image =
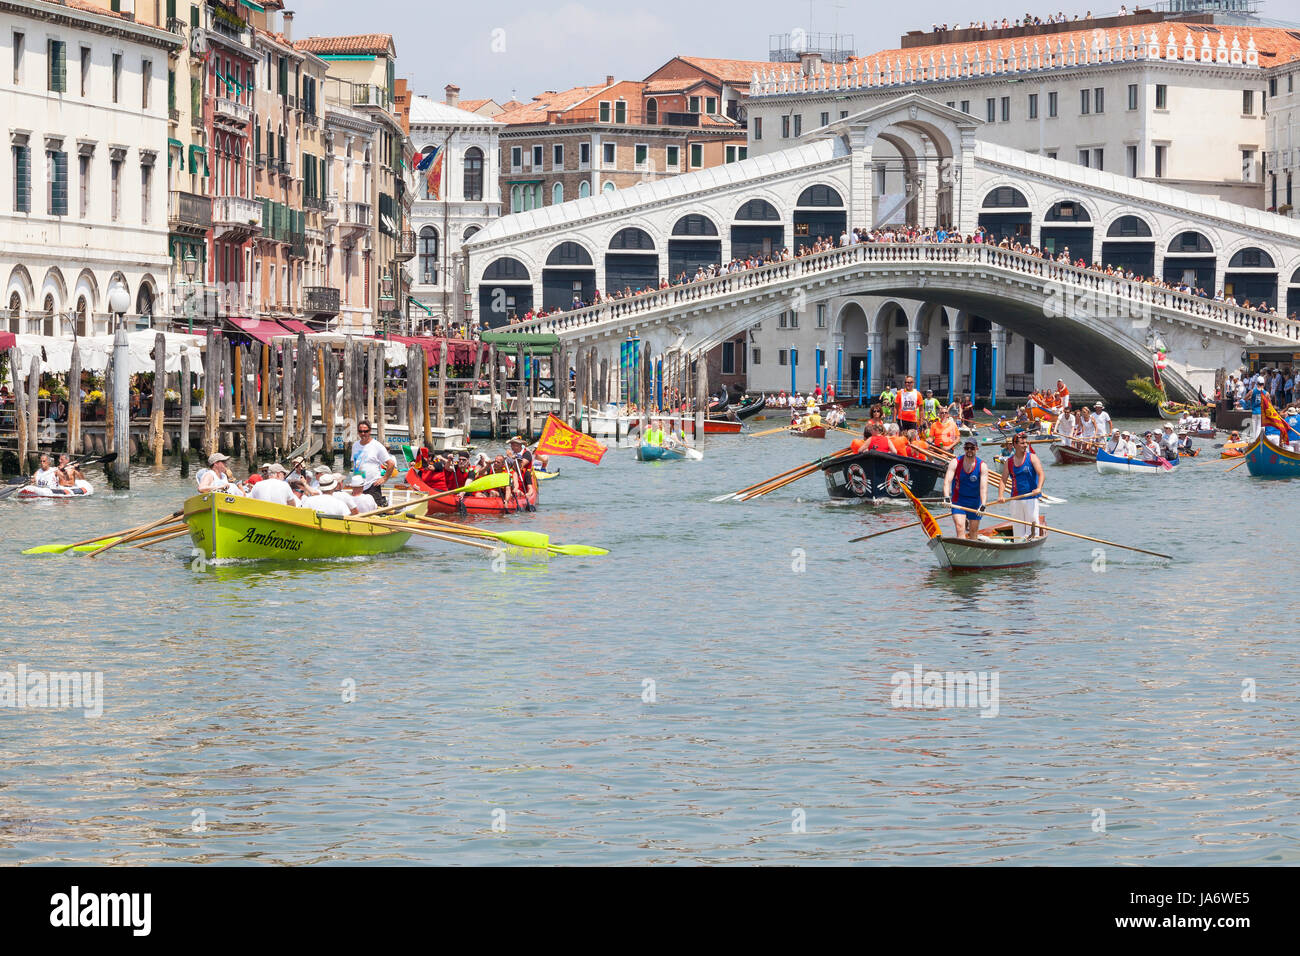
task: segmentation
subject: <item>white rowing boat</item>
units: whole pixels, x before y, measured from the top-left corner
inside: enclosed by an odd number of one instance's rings
[[[32,485],[25,486],[12,495],[17,500],[51,500],[85,498],[94,494],[93,486],[84,480],[78,479],[72,487],[65,486],[51,487]]]
[[[973,570],[996,569],[1022,566],[1038,561],[1040,552],[1046,540],[1043,535],[1028,538],[996,535],[988,535],[973,539],[942,536],[929,539],[928,544],[943,568],[954,570]]]
[[[1098,448],[1096,462],[1097,471],[1101,474],[1143,474],[1167,472],[1175,470],[1178,464],[1178,456],[1168,459],[1168,468],[1159,462],[1116,456]]]

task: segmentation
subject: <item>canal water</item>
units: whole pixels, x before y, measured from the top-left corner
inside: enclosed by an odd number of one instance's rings
[[[137,525],[175,509],[194,486],[174,472],[134,471],[131,491],[74,502],[0,503],[0,671],[102,671],[102,712],[0,707],[0,863],[731,863],[1298,864],[1296,721],[1300,666],[1295,624],[1296,489],[1205,458],[1165,475],[1100,477],[1091,466],[1048,467],[1048,491],[1069,500],[1046,513],[1059,527],[1173,554],[1173,562],[1053,536],[1041,565],[978,577],[938,571],[918,528],[853,545],[847,539],[914,519],[910,511],[830,505],[819,475],[747,504],[708,500],[836,449],[848,440],[710,435],[702,462],[637,464],[633,448],[611,449],[600,466],[561,460],[562,477],[543,485],[541,510],[499,524],[547,531],[554,542],[604,545],[605,558],[510,559],[499,570],[480,552],[421,541],[390,557],[333,563],[192,567],[187,542],[100,556],[21,557],[21,548]],[[919,673],[975,672],[985,696],[929,706],[900,682]]]

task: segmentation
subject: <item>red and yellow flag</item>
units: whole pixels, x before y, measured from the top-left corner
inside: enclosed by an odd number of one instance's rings
[[[1291,440],[1290,435],[1294,430],[1279,413],[1272,404],[1267,394],[1262,396],[1262,426],[1276,428],[1281,436],[1281,441],[1284,445]]]
[[[548,415],[539,441],[534,450],[534,454],[575,457],[598,465],[607,449],[605,445],[567,425],[554,415]]]
[[[900,482],[900,486],[910,500],[925,531],[931,539],[940,537],[942,532],[934,516],[926,507],[912,492],[906,483]]]

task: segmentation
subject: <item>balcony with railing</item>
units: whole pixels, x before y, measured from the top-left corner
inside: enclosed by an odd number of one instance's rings
[[[197,232],[204,232],[213,226],[212,206],[212,200],[208,197],[181,191],[169,192],[168,209],[169,228],[181,229]]]
[[[184,36],[186,29],[186,22],[178,17],[173,16],[167,18],[166,25],[167,29],[174,34],[180,36]]]
[[[263,204],[257,200],[241,197],[228,196],[212,198],[212,217],[214,229],[219,236],[251,236],[260,233],[262,229]]]
[[[305,302],[304,309],[305,314],[324,315],[337,315],[340,308],[340,292],[338,288],[330,287],[309,287],[304,287]]]
[[[371,224],[371,208],[368,204],[359,202],[330,199],[330,215],[338,224],[340,230],[356,233],[368,230]]]
[[[291,175],[291,167],[289,161],[286,159],[279,159],[275,161],[275,170],[282,176],[287,177]]]
[[[217,96],[214,102],[214,111],[217,119],[227,121],[239,125],[246,125],[252,120],[252,110],[251,106],[227,97]]]
[[[210,35],[228,45],[233,46],[251,54],[251,34],[249,25],[236,14],[224,8],[209,4],[204,7],[206,14],[204,20],[205,28]]]
[[[389,111],[391,103],[387,88],[372,84],[356,84],[352,86],[351,105],[355,107],[372,107]]]
[[[415,233],[411,230],[404,230],[399,235],[395,247],[394,257],[399,261],[408,261],[414,258],[416,254],[416,238]]]
[[[303,205],[304,209],[313,210],[320,212],[326,212],[329,208],[329,202],[325,198],[319,197],[303,197]]]

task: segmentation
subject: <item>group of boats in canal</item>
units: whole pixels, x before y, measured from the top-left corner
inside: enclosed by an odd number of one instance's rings
[[[559,476],[529,457],[527,472],[484,476],[452,489],[429,484],[413,464],[388,489],[384,507],[337,515],[220,492],[193,495],[175,512],[149,524],[67,545],[37,546],[32,553],[79,551],[95,554],[123,545],[140,549],[186,536],[208,559],[312,559],[369,556],[398,551],[416,536],[493,551],[505,546],[561,554],[602,554],[600,547],[552,545],[545,534],[529,530],[494,530],[480,520],[538,511],[541,484]],[[930,507],[950,501],[958,441],[945,448],[916,441],[884,450],[856,439],[852,445],[715,500],[748,501],[819,473],[833,502],[874,505],[911,504],[939,566],[954,570],[980,570],[1021,566],[1038,560],[1052,532],[1096,542],[1103,540],[1007,516],[992,500],[1012,502],[1029,495],[1016,495],[990,467],[989,499],[979,514],[998,523],[975,533],[944,534]],[[1100,475],[1170,475],[1180,468],[1180,455],[1133,457],[1116,454],[1099,442],[1051,434],[1053,412],[1038,406],[1013,433],[1004,419],[963,423],[961,444],[996,446],[1005,456],[1014,433],[1030,443],[1048,444],[1056,466],[1093,464]],[[704,457],[686,428],[691,416],[665,414],[628,419],[626,432],[636,436],[636,457],[643,462],[699,460]],[[1239,458],[1252,476],[1300,478],[1300,454],[1265,431],[1246,442],[1228,443],[1223,458]],[[823,439],[836,432],[858,437],[859,431],[843,427],[842,408],[824,407],[796,414],[794,424],[748,432],[752,438],[768,435]],[[719,398],[704,417],[704,434],[738,433],[770,406],[762,394],[732,404]],[[0,490],[0,496],[22,501],[88,498],[94,488],[81,478],[72,486],[54,489],[30,485]],[[440,450],[454,453],[466,447],[453,437],[440,436]],[[1213,438],[1219,430],[1196,427],[1187,437]],[[333,475],[321,479],[327,493],[347,476]],[[869,538],[913,525],[900,525],[864,537]],[[1043,494],[1045,503],[1065,503]]]

